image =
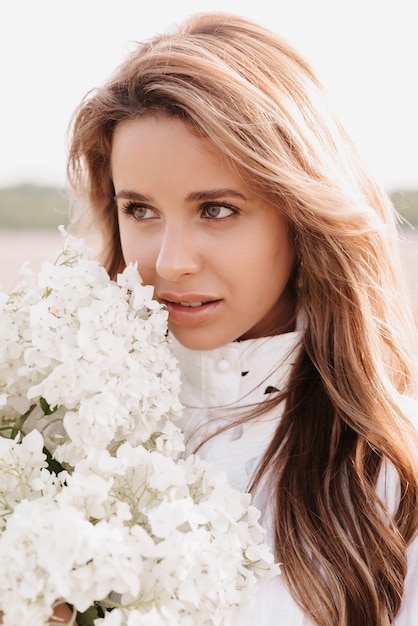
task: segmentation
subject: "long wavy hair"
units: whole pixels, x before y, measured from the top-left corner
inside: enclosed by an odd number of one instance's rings
[[[120,121],[154,113],[175,116],[212,141],[259,195],[275,205],[288,222],[297,252],[293,280],[298,306],[304,310],[306,322],[300,355],[293,368],[287,388],[277,401],[285,408],[276,433],[254,479],[253,489],[269,474],[275,513],[275,544],[291,594],[317,626],[387,626],[400,609],[406,572],[406,548],[417,530],[417,436],[400,408],[400,394],[414,394],[416,346],[415,324],[402,274],[395,212],[386,193],[373,180],[334,115],[325,94],[309,65],[285,41],[258,25],[229,14],[210,13],[194,16],[173,31],[137,45],[106,83],[87,95],[74,115],[67,174],[77,196],[83,197],[92,222],[101,229],[103,261],[112,277],[123,265],[110,162],[114,130]],[[376,482],[385,468],[394,472],[399,484],[399,501],[394,512],[376,496]]]

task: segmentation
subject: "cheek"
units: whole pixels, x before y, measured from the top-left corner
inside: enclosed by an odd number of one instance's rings
[[[151,280],[154,273],[153,268],[155,268],[155,261],[153,251],[149,241],[141,239],[135,235],[131,228],[120,228],[120,236],[122,252],[125,264],[131,263],[138,263],[138,270],[144,283],[151,284]]]
[[[247,253],[245,259],[247,269],[252,275],[263,283],[276,282],[286,282],[292,270],[294,264],[295,254],[293,246],[287,237],[287,233],[279,233],[279,237],[272,237],[271,232],[263,232],[261,236],[257,238],[257,245],[246,245]]]
[[[119,224],[119,230],[121,247],[124,260],[126,264],[127,264],[136,260],[134,257],[134,249],[132,237],[129,236],[129,232],[127,228]]]
[[[294,266],[295,256],[293,245],[288,241],[286,237],[283,237],[273,242],[269,249],[260,250],[259,261],[254,264],[256,268],[253,274],[264,287],[266,299],[280,297],[282,292],[288,283]],[[264,258],[264,263],[259,262]]]

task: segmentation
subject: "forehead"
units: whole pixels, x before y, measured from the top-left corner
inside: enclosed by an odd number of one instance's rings
[[[159,111],[152,111],[138,117],[120,121],[116,126],[113,139],[111,158],[111,169],[113,182],[122,175],[125,180],[131,173],[130,180],[141,171],[145,178],[152,168],[158,176],[162,176],[163,168],[165,173],[169,171],[178,178],[183,174],[187,182],[195,181],[196,185],[207,187],[209,179],[217,179],[217,187],[229,187],[233,185],[245,189],[245,196],[254,198],[279,211],[286,220],[282,204],[266,190],[266,185],[239,162],[233,159],[220,147],[192,122],[175,115]]]
[[[182,120],[166,116],[147,115],[136,119],[122,121],[117,126],[114,133],[111,157],[112,175],[118,179],[136,174],[145,176],[156,175],[183,177],[190,180],[204,181],[211,177],[226,178],[238,185],[245,184],[243,178],[225,155],[209,138],[197,133],[196,130]]]
[[[179,129],[192,135],[197,139],[203,140],[208,139],[208,135],[190,119],[181,115],[176,115],[170,112],[162,110],[152,110],[146,111],[135,117],[123,119],[115,125],[113,139],[125,129],[143,128],[144,129],[148,128],[150,131],[154,131],[160,127],[166,128],[170,127]]]

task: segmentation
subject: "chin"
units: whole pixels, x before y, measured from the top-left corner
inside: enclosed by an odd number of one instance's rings
[[[222,337],[217,338],[210,331],[190,332],[192,331],[183,332],[176,329],[170,328],[170,332],[173,334],[177,341],[185,347],[191,350],[202,351],[214,350],[222,347],[234,340],[232,337],[231,339]]]

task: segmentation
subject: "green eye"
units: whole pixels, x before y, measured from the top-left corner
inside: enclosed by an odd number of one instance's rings
[[[205,206],[204,210],[206,217],[213,219],[220,219],[228,217],[236,211],[231,207],[227,206],[223,204],[213,204],[211,205]]]
[[[132,202],[129,202],[122,210],[125,214],[130,215],[135,219],[139,220],[139,221],[155,217],[155,213],[153,209],[144,205]]]
[[[136,219],[141,219],[145,217],[148,209],[146,207],[142,206],[137,206],[133,208],[132,209],[132,213],[133,217],[138,218]]]

